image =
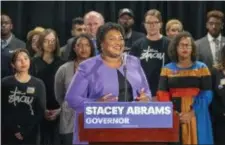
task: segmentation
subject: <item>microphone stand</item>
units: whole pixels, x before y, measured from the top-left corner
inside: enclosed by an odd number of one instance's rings
[[[127,93],[128,92],[127,87],[127,66],[125,64],[123,68],[125,80],[124,79],[125,92],[124,96],[125,94],[125,102],[128,102]],[[125,61],[126,61],[126,60],[125,59]]]

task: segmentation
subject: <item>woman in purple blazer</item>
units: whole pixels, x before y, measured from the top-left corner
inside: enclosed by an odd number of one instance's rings
[[[84,102],[97,101],[105,102],[116,101],[150,101],[151,95],[149,87],[146,78],[139,61],[136,57],[129,55],[123,53],[124,49],[124,32],[123,28],[119,25],[114,23],[109,22],[99,28],[97,34],[97,42],[99,50],[101,53],[95,57],[89,59],[85,61],[80,64],[76,73],[73,78],[69,87],[67,91],[66,98],[69,106],[76,110],[76,114],[83,112],[84,108]],[[78,127],[79,126],[75,125],[74,138],[73,144],[81,144],[78,139],[77,134]],[[78,120],[76,116],[76,125]]]

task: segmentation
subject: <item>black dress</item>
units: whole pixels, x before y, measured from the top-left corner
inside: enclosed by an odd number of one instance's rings
[[[30,71],[31,71],[31,74],[40,79],[43,80],[44,83],[46,88],[46,108],[49,110],[59,109],[60,107],[59,103],[56,100],[54,88],[55,75],[59,67],[64,63],[59,57],[55,57],[51,64],[46,63],[40,56],[38,57],[33,58]],[[40,140],[41,144],[47,145],[52,144],[59,144],[59,129],[58,125],[59,121],[59,117],[58,116],[55,120],[49,121],[47,119],[43,118],[43,119],[40,126]]]
[[[212,72],[213,87],[214,95],[211,108],[212,110],[212,119],[214,135],[214,139],[215,145],[225,145],[225,73],[222,71],[215,69],[213,69]]]

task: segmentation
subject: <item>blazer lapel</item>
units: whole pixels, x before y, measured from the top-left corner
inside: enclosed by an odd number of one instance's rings
[[[11,40],[8,45],[9,48],[15,50],[17,49],[16,41],[15,40],[15,36],[12,34],[13,35]]]
[[[204,40],[204,45],[205,49],[203,50],[206,52],[202,52],[207,56],[208,56],[209,60],[209,62],[213,62],[213,58],[212,53],[208,39],[207,35]]]
[[[219,49],[222,49],[225,45],[225,37],[222,37],[221,42],[221,48]]]

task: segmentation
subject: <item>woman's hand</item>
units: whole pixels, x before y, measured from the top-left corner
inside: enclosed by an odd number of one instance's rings
[[[23,140],[23,137],[20,132],[16,132],[18,133],[15,133],[16,138],[20,140]]]
[[[59,115],[61,111],[61,108],[58,109],[50,110],[48,110],[46,111],[45,118],[50,121],[55,120]]]
[[[141,102],[149,102],[150,100],[151,99],[147,96],[146,96],[144,88],[143,87],[139,93],[140,95],[138,97],[137,96],[135,100]]]
[[[180,113],[179,117],[180,115],[180,119],[181,123],[190,123],[192,118],[196,115],[195,114],[193,110],[192,111],[183,113]]]
[[[118,97],[112,96],[111,92],[110,94],[105,95],[102,97],[98,99],[97,98],[97,102],[113,102],[118,101]]]

